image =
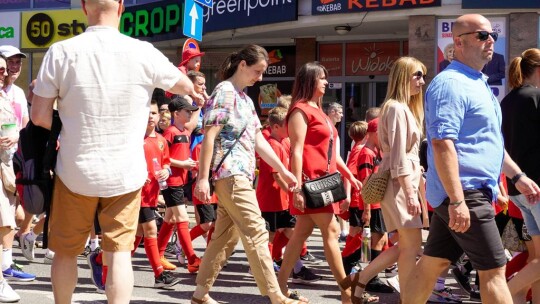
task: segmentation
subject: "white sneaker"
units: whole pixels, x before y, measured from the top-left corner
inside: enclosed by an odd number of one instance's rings
[[[11,287],[8,283],[7,280],[3,279],[0,283],[0,303],[11,303],[20,301],[20,297]]]
[[[176,256],[178,261],[181,266],[185,266],[187,265],[186,262],[186,258],[181,248],[180,248]]]
[[[21,242],[21,250],[25,258],[30,261],[33,261],[35,257],[35,239],[34,241],[30,241],[28,237],[30,233],[26,233],[20,236]]]
[[[45,252],[43,263],[46,264],[52,264],[54,257],[54,252],[51,250],[47,249],[46,254]]]
[[[395,276],[390,278],[386,279],[388,285],[398,292],[399,293],[400,293],[399,278],[399,274]]]

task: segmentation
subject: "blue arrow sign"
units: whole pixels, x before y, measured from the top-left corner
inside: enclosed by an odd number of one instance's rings
[[[211,8],[213,7],[213,0],[193,0],[196,2],[204,6]]]
[[[186,0],[184,9],[183,32],[184,35],[195,39],[202,42],[203,17],[203,10],[201,6],[196,3],[192,0]]]

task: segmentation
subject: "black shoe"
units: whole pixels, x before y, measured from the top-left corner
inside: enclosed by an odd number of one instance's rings
[[[176,245],[175,242],[169,242],[166,247],[165,252],[168,255],[174,257],[176,257],[176,253],[177,253],[176,249]]]
[[[314,274],[310,269],[309,269],[304,266],[303,266],[300,271],[301,272],[295,273],[293,271],[293,275],[292,282],[296,284],[302,284],[309,285],[321,280],[323,278],[319,275]]]
[[[469,293],[471,293],[471,291],[470,276],[467,275],[462,272],[460,266],[455,266],[457,267],[453,267],[451,271],[458,284],[459,284],[462,289]]]
[[[154,287],[157,288],[169,288],[179,283],[180,279],[173,276],[171,272],[167,271],[163,271],[159,276],[155,278],[155,282]]]
[[[480,292],[477,288],[471,288],[470,295],[470,299],[472,300],[481,301],[481,297]]]
[[[394,293],[394,289],[391,287],[385,284],[377,277],[368,282],[368,283],[365,290],[369,292],[386,293]]]
[[[308,262],[312,264],[319,264],[323,261],[322,260],[317,258],[314,256],[309,252],[308,251],[305,255],[300,257],[301,260],[305,262]]]

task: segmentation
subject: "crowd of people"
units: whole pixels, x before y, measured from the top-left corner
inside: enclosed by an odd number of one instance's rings
[[[21,298],[7,283],[8,278],[31,282],[36,276],[23,271],[11,258],[16,234],[24,257],[33,261],[36,238],[43,230],[43,215],[36,221],[6,178],[7,171],[13,173],[12,158],[19,136],[7,132],[9,124],[22,130],[30,120],[36,125],[51,129],[53,109],[57,108],[63,125],[59,139],[52,208],[47,216],[49,243],[45,259],[51,262],[51,279],[55,303],[70,303],[78,280],[77,256],[87,254],[93,284],[112,303],[129,303],[133,288],[131,257],[142,241],[158,288],[169,288],[181,282],[174,272],[178,263],[197,275],[191,304],[218,304],[210,295],[211,287],[241,239],[258,290],[273,303],[298,304],[309,303],[309,296],[289,289],[289,283],[311,284],[323,278],[303,262],[322,262],[309,253],[307,240],[317,226],[321,233],[324,255],[343,303],[377,303],[378,297],[367,292],[399,293],[400,303],[461,303],[444,284],[449,271],[472,297],[491,303],[523,303],[540,301],[540,205],[540,163],[537,156],[540,151],[540,88],[540,49],[528,49],[510,63],[509,82],[512,89],[499,106],[481,69],[492,59],[497,35],[485,17],[471,13],[457,18],[453,27],[452,60],[423,93],[428,69],[419,59],[404,56],[395,61],[389,73],[387,95],[381,107],[368,109],[365,121],[352,122],[347,133],[354,142],[346,160],[341,157],[337,125],[344,113],[339,103],[323,106],[328,81],[328,70],[318,62],[309,62],[298,68],[291,95],[282,95],[263,126],[246,89],[260,81],[269,61],[267,50],[252,44],[227,56],[220,69],[220,82],[210,95],[206,91],[206,76],[199,71],[203,52],[187,49],[178,68],[150,44],[123,35],[116,29],[123,7],[118,1],[83,1],[89,24],[85,33],[50,46],[28,97],[14,84],[26,55],[13,46],[0,46],[0,136],[2,191],[0,198],[0,228],[1,248],[0,302],[17,302]],[[346,197],[315,208],[310,205],[303,183],[337,172],[342,176]],[[389,172],[381,201],[369,205],[362,197],[363,186],[373,173]],[[518,238],[528,249],[514,256],[504,248],[501,236],[511,221]],[[190,229],[186,203],[191,192],[197,224]],[[192,241],[202,236],[207,240],[202,258],[196,255]],[[156,87],[168,92],[158,101],[154,99]],[[473,269],[477,272],[476,287],[471,287],[470,274]],[[377,277],[381,271],[393,276],[385,283]],[[426,244],[422,247],[422,231],[430,229]],[[176,260],[170,263],[164,252],[176,253]],[[162,217],[156,212],[161,204],[166,208]]]

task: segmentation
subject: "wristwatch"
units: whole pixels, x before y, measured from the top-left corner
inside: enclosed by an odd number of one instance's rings
[[[511,178],[511,180],[512,184],[516,184],[519,180],[521,177],[526,176],[528,176],[523,172],[521,172],[517,174]]]

